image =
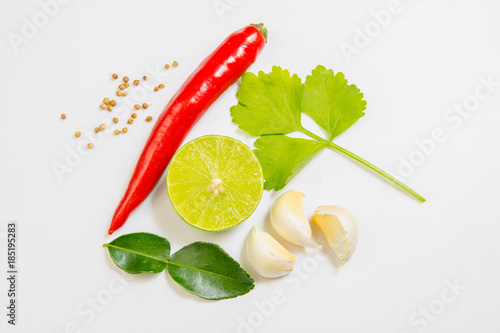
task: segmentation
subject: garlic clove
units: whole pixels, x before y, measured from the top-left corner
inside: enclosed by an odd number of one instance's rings
[[[359,236],[358,225],[356,220],[350,211],[343,207],[331,205],[329,206],[321,206],[316,209],[312,221],[317,224],[322,231],[328,243],[338,258],[342,260],[344,264],[350,259],[357,245]]]
[[[288,274],[293,270],[295,263],[295,257],[275,239],[269,234],[256,228],[255,224],[248,237],[246,244],[246,251],[249,262],[253,269],[260,275],[267,278],[277,278]]]
[[[313,248],[322,247],[311,238],[311,227],[305,212],[302,201],[304,194],[298,191],[290,190],[281,195],[276,201],[273,206],[270,213],[271,224],[272,224],[277,233],[287,241],[297,245]]]

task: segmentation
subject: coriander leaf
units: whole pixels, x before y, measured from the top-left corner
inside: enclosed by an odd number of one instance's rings
[[[284,135],[271,135],[261,137],[255,141],[256,150],[254,151],[262,167],[265,180],[264,189],[269,190],[273,189],[277,191],[282,189],[314,156],[318,152],[327,146],[317,141],[297,138],[291,138]]]
[[[165,238],[149,233],[131,233],[119,237],[107,244],[102,245],[108,248],[110,255],[112,259],[118,267],[131,274],[148,273],[158,273],[164,270],[170,253],[170,244]]]
[[[172,278],[187,291],[205,299],[214,300],[220,299],[233,298],[247,293],[254,288],[254,280],[240,266],[234,259],[216,244],[203,242],[196,242],[186,246],[172,255],[168,264],[168,271]]]
[[[305,88],[301,106],[302,111],[312,117],[313,120],[327,132],[330,141],[348,128],[364,115],[364,111],[366,108],[366,101],[363,100],[363,94],[354,84],[348,85],[343,73],[339,72],[336,75],[332,70],[328,70],[323,66],[319,65],[312,71],[312,75],[307,76],[305,83]]]
[[[241,129],[252,135],[257,136],[267,134],[287,134],[301,129],[301,113],[300,109],[304,88],[300,78],[296,75],[290,76],[289,71],[277,66],[273,66],[271,73],[267,74],[261,71],[256,75],[252,73],[248,72],[243,75],[241,79],[240,89],[237,94],[238,100],[238,104],[230,108],[234,123],[238,124]]]

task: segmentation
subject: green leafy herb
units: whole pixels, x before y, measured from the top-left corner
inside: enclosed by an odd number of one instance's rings
[[[254,288],[254,281],[240,265],[216,244],[203,242],[196,242],[187,246],[170,256],[170,245],[167,239],[150,233],[134,233],[124,235],[103,246],[108,248],[111,258],[118,267],[131,274],[146,273],[160,273],[167,267],[168,274],[184,289],[204,299],[214,300],[232,298],[245,294]]]
[[[112,259],[118,267],[131,274],[148,273],[161,273],[165,268],[170,252],[170,243],[164,238],[153,234],[145,233],[134,233],[124,235],[103,246],[107,247]]]
[[[168,270],[173,279],[185,289],[190,292],[206,299],[212,299],[231,298],[248,292],[254,288],[253,280],[240,266],[234,259],[216,244],[201,242],[196,242],[186,246],[171,256],[168,266]]]
[[[267,189],[281,190],[288,182],[293,177],[313,158],[316,153],[325,147],[325,145],[317,141],[293,138],[283,135],[261,136],[255,143],[256,150],[254,151],[261,164],[265,181],[264,187]]]
[[[257,75],[247,72],[241,78],[240,89],[237,94],[238,104],[230,108],[233,121],[243,130],[254,136],[260,136],[255,143],[257,149],[254,151],[262,166],[265,180],[264,189],[269,190],[281,190],[322,148],[330,148],[346,155],[373,170],[402,188],[422,202],[424,198],[400,181],[369,162],[334,143],[333,139],[351,126],[364,115],[366,104],[360,91],[354,84],[349,84],[342,73],[335,74],[319,64],[312,72],[303,85],[297,75],[292,75],[276,65],[268,75],[261,71]],[[304,128],[301,123],[302,112],[308,115],[327,133],[328,141]],[[301,132],[315,140],[308,140],[290,137],[285,135],[293,132]]]

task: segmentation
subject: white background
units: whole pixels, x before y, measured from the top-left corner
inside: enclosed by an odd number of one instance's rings
[[[500,299],[500,204],[500,130],[500,86],[489,87],[493,91],[459,121],[456,114],[447,113],[456,104],[473,103],[475,91],[488,92],[480,78],[500,83],[500,4],[492,0],[400,1],[399,12],[390,16],[390,22],[381,28],[372,13],[388,9],[389,1],[130,1],[69,1],[44,23],[42,6],[36,1],[0,1],[0,6],[0,91],[1,97],[0,142],[0,219],[1,223],[0,328],[9,332],[199,332],[305,332],[498,332]],[[169,202],[163,178],[148,199],[131,215],[126,225],[110,238],[105,232],[153,124],[142,121],[147,114],[156,118],[170,97],[203,58],[230,33],[251,22],[265,22],[270,40],[250,71],[268,71],[277,64],[304,78],[318,63],[341,72],[362,90],[368,103],[365,117],[334,141],[400,178],[401,160],[412,159],[417,165],[404,181],[428,199],[424,205],[352,161],[332,151],[322,151],[286,188],[305,192],[304,205],[309,216],[319,204],[340,204],[352,210],[360,224],[360,244],[351,261],[338,272],[333,260],[317,261],[306,251],[289,246],[297,258],[298,271],[289,279],[269,280],[257,277],[243,255],[244,240],[255,221],[266,220],[272,202],[280,193],[265,193],[257,211],[244,223],[231,230],[214,234],[199,231],[181,221]],[[256,289],[241,298],[214,302],[205,301],[183,291],[167,274],[133,276],[119,271],[101,245],[122,234],[138,231],[152,232],[168,238],[174,251],[198,239],[218,243],[243,265],[256,280]],[[146,111],[139,111],[139,118],[126,135],[104,134],[102,142],[58,180],[53,170],[54,162],[66,164],[67,149],[76,149],[75,130],[90,131],[103,120],[114,115],[97,109],[103,97],[112,96],[116,88],[109,75],[115,72],[135,79],[175,59],[181,64],[175,70],[159,71],[166,88],[143,99],[153,105]],[[209,110],[189,134],[186,141],[207,134],[229,135],[251,145],[254,139],[236,128],[229,115],[229,108],[237,102],[233,85]],[[19,231],[18,326],[6,325],[5,234],[7,221],[17,221]],[[38,14],[40,28],[15,49],[9,40]],[[427,155],[418,152],[417,142],[427,141],[440,127],[446,138]],[[347,58],[340,48],[349,44],[358,52]],[[360,31],[371,28],[369,40],[355,40]],[[282,292],[281,303],[269,305],[271,294]],[[106,303],[94,311],[89,305],[95,297]],[[448,283],[461,285],[459,290],[451,290]],[[68,114],[64,122],[58,117],[61,113]]]

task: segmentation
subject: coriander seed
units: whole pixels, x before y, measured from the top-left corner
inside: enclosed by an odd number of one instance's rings
[[[145,121],[148,122],[152,121],[152,116],[149,116],[145,118]]]

